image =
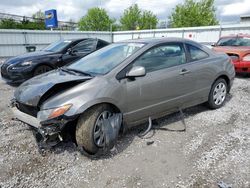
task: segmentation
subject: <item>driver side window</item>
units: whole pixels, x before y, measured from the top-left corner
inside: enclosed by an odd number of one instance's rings
[[[182,44],[165,44],[160,46],[154,47],[153,48],[149,50],[141,56],[134,62],[133,66],[143,66],[146,70],[146,72],[150,72],[175,66],[186,63],[186,58],[184,49]]]
[[[95,51],[97,41],[93,39],[88,39],[86,40],[85,40],[77,44],[72,48],[73,50],[74,51],[78,53],[89,53],[93,51],[94,49]]]

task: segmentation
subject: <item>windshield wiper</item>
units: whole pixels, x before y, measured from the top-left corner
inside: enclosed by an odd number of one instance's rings
[[[82,71],[74,69],[66,68],[64,66],[63,70],[70,72],[78,73],[79,75],[79,73],[90,77],[93,77],[93,75],[87,72]]]

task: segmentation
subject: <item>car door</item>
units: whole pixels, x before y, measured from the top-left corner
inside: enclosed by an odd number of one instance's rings
[[[77,60],[95,51],[97,43],[97,39],[86,39],[76,44],[76,45],[71,47],[71,51],[66,53],[68,54],[62,57],[63,61],[63,62],[67,64]]]
[[[127,79],[125,82],[127,94],[126,97],[127,110],[124,116],[128,122],[132,122],[145,119],[151,116],[153,117],[165,112],[175,110],[182,106],[185,101],[185,95],[193,91],[193,84],[188,82],[193,80],[192,76],[184,67],[186,63],[186,56],[183,44],[181,43],[167,43],[154,47],[150,49],[134,61],[132,66],[143,66],[146,70],[146,74],[144,77],[140,77],[133,79]]]
[[[188,70],[191,74],[188,76],[192,76],[193,82],[192,80],[193,86],[193,91],[188,95],[187,96],[187,100],[192,101],[196,99],[196,104],[206,101],[211,88],[212,83],[214,82],[214,78],[216,77],[215,73],[211,67],[213,67],[214,60],[210,57],[208,53],[205,52],[202,48],[202,46],[197,46],[190,44],[186,43],[185,46],[186,46],[188,63],[185,64],[184,69]]]
[[[95,39],[87,39],[77,44],[76,46],[72,47],[72,52],[77,56],[80,58],[85,56],[91,53],[96,50],[97,42],[99,40]]]

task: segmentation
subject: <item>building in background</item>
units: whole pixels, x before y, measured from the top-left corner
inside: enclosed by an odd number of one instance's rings
[[[240,16],[240,23],[243,24],[250,24],[250,15],[244,15]]]

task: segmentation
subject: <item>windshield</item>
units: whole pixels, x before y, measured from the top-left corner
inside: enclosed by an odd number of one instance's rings
[[[226,37],[228,38],[223,38],[218,41],[217,46],[250,46],[250,38],[244,37]]]
[[[62,40],[52,43],[48,46],[43,49],[44,51],[59,52],[64,49],[67,45],[68,45],[73,41],[65,40]]]
[[[105,74],[112,70],[115,67],[125,60],[126,58],[130,56],[145,45],[146,44],[140,43],[115,43],[101,49],[91,54],[68,66],[68,68],[78,70],[82,72],[87,72],[93,74]]]

